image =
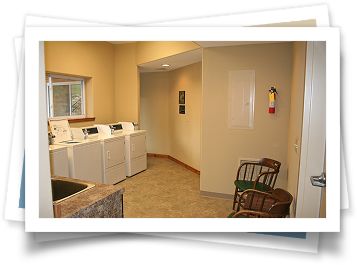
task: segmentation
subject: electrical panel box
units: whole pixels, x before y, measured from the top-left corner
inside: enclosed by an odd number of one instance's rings
[[[244,129],[253,130],[254,120],[254,112],[255,90],[255,70],[237,70],[235,71],[230,71],[229,74],[228,113],[228,129]]]

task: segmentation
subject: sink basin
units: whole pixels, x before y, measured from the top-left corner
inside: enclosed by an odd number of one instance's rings
[[[58,203],[71,197],[95,187],[95,185],[93,184],[88,184],[80,183],[72,181],[69,181],[51,178],[52,190],[53,203]]]

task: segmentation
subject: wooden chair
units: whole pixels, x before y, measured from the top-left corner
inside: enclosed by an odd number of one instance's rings
[[[293,198],[291,194],[287,191],[283,189],[277,188],[270,193],[251,189],[244,191],[241,195],[238,204],[239,206],[244,199],[241,207],[238,207],[238,211],[232,212],[227,218],[285,218],[289,213],[290,206]]]
[[[281,163],[275,160],[267,158],[263,158],[258,162],[247,162],[240,165],[237,172],[236,180],[234,181],[235,187],[235,192],[233,202],[233,210],[236,210],[236,205],[241,193],[246,190],[251,189],[259,190],[265,192],[272,192],[274,188],[279,171]],[[241,202],[244,203],[244,201]]]

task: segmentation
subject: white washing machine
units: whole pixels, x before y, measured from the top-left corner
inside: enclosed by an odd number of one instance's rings
[[[123,135],[101,134],[97,126],[89,126],[91,127],[71,128],[72,134],[74,139],[84,139],[86,136],[89,139],[98,139],[101,143],[102,170],[103,182],[101,183],[108,184],[115,184],[126,179],[125,154],[125,136]]]
[[[134,175],[147,169],[147,168],[146,130],[135,130],[135,125],[131,122],[119,122],[117,123],[107,125],[113,129],[114,135],[125,135],[126,160],[126,176],[130,177]]]
[[[67,147],[59,145],[49,145],[50,164],[51,174],[52,175],[60,176],[65,177],[69,177],[68,156]]]
[[[52,136],[51,143],[53,145],[65,146],[67,148],[68,156],[68,161],[69,177],[74,179],[78,179],[102,183],[102,173],[101,150],[101,144],[99,140],[90,139],[82,140],[79,139],[73,140],[69,124],[67,119],[50,119],[49,122]]]

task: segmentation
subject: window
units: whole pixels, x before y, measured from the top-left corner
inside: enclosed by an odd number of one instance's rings
[[[84,98],[85,94],[84,85],[84,78],[79,78],[67,76],[51,75],[46,75],[47,91],[47,103],[48,116],[49,118],[58,117],[65,117],[69,119],[81,118],[85,118],[85,102]]]

